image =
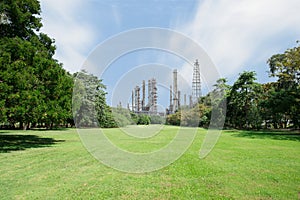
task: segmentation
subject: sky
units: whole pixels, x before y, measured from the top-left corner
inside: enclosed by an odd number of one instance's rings
[[[239,73],[246,71],[256,71],[258,82],[264,83],[274,80],[269,78],[267,61],[273,54],[282,53],[287,49],[296,46],[296,41],[300,39],[300,0],[204,0],[105,0],[41,0],[43,32],[55,39],[57,50],[55,56],[67,71],[73,73],[82,69],[90,60],[91,55],[107,41],[127,31],[152,27],[177,32],[167,37],[161,43],[168,42],[166,49],[181,49],[199,59],[201,71],[209,70],[204,62],[205,58],[196,56],[195,49],[186,46],[186,42],[181,42],[176,35],[178,33],[198,44],[207,55],[213,64],[210,68],[217,68],[215,79],[209,79],[205,73],[201,76],[203,93],[207,93],[216,79],[222,77],[226,77],[231,85],[238,77]],[[168,88],[172,83],[172,70],[177,68],[179,77],[179,89],[188,95],[190,91],[192,76],[192,61],[173,52],[162,49],[143,48],[134,50],[117,56],[101,76],[107,88],[107,101],[114,106],[120,101],[125,106],[130,99],[132,89],[137,85],[142,84],[142,80],[156,78],[159,84],[159,103],[162,107],[166,107],[168,103]],[[121,48],[124,43],[131,43],[135,40],[143,39],[139,36],[115,44],[117,48]],[[115,54],[114,45],[101,55]],[[151,37],[147,40],[157,40],[157,37]],[[96,66],[101,68],[101,62]],[[92,61],[97,62],[97,58]]]

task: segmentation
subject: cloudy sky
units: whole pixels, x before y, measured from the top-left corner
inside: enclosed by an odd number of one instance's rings
[[[55,38],[57,49],[55,57],[61,62],[68,71],[75,72],[80,70],[88,57],[97,47],[112,37],[123,32],[138,28],[151,27],[167,28],[185,35],[197,43],[208,55],[219,72],[219,76],[227,77],[230,83],[234,82],[240,72],[247,70],[253,70],[257,72],[259,82],[266,82],[270,81],[266,72],[268,68],[266,61],[272,55],[283,51],[296,45],[296,40],[300,40],[300,0],[204,0],[147,0],[143,1],[133,0],[41,0],[43,24],[42,31]],[[167,66],[178,69],[180,75],[189,81],[192,77],[191,64],[186,62],[181,58],[168,52],[147,49],[139,52],[132,52],[117,59],[103,77],[104,81],[108,88],[109,98],[113,96],[112,92],[116,87],[116,82],[122,82],[121,77],[139,66],[146,66],[150,63],[155,63],[160,66]],[[142,82],[140,77],[128,87],[128,91],[138,82]],[[130,95],[129,94],[119,101],[125,104]],[[165,38],[172,44],[177,42],[171,38]],[[148,77],[156,76],[155,73]],[[147,75],[141,78],[147,79]]]

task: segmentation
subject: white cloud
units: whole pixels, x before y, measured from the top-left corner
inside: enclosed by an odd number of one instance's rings
[[[113,16],[116,24],[119,28],[121,25],[122,20],[121,19],[120,13],[117,6],[116,5],[112,5],[111,7]]]
[[[300,4],[299,0],[242,0],[238,1],[234,0],[215,0],[217,1],[204,0],[199,3],[197,12],[192,22],[177,29],[189,35],[201,45],[212,59],[223,76],[229,76],[238,73],[248,63],[253,63],[259,59],[264,59],[264,63],[267,58],[262,58],[261,54],[268,55],[266,51],[273,53],[281,47],[287,44],[281,44],[290,39],[296,41],[297,38],[285,38],[291,37],[291,33],[298,37],[300,32]],[[183,72],[187,70],[182,69]]]
[[[91,47],[93,40],[95,37],[94,32],[91,26],[87,23],[83,23],[80,19],[80,13],[84,6],[85,0],[41,0],[42,12],[42,21],[44,26],[41,31],[47,34],[52,38],[55,38],[57,49],[55,57],[64,64],[64,68],[72,72],[78,71],[84,61],[88,50],[87,48]]]

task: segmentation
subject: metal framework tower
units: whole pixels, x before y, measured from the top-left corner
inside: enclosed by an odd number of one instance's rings
[[[193,101],[194,103],[198,101],[198,100],[201,96],[201,85],[200,70],[199,63],[197,59],[194,65],[193,75],[192,86],[192,93]]]

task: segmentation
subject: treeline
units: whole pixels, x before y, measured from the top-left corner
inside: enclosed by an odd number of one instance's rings
[[[276,128],[291,128],[300,129],[300,90],[299,86],[300,78],[300,49],[299,45],[282,53],[272,56],[268,61],[270,69],[269,76],[277,78],[277,81],[264,84],[256,83],[256,72],[242,72],[233,85],[228,85],[226,79],[221,79],[214,85],[215,89],[200,99],[198,103],[192,108],[181,107],[175,114],[169,115],[165,118],[157,116],[138,115],[122,108],[110,108],[105,101],[106,89],[101,80],[95,76],[84,71],[73,74],[68,73],[57,60],[53,58],[56,48],[54,44],[54,40],[39,31],[42,26],[40,15],[41,11],[39,2],[35,0],[3,0],[0,4],[0,127],[5,128],[17,128],[24,129],[36,127],[42,127],[51,128],[59,126],[71,126],[75,124],[79,127],[116,127],[134,124],[166,123],[174,125],[207,127],[212,124],[218,126],[226,116],[225,127],[244,129]],[[211,122],[211,115],[221,118]]]
[[[110,128],[121,127],[129,125],[141,125],[158,124],[162,124],[165,122],[165,118],[157,115],[138,114],[131,111],[126,108],[123,108],[119,106],[115,108],[111,107],[106,104],[105,91],[106,87],[103,85],[102,81],[95,76],[85,71],[82,71],[74,74],[74,80],[73,103],[73,111],[74,121],[77,127],[81,128],[90,127],[95,127]]]
[[[58,61],[53,58],[56,48],[53,39],[43,33],[38,32],[42,26],[40,15],[41,11],[39,1],[35,0],[5,0],[0,2],[0,128],[23,129],[40,127],[51,128],[62,126],[72,126],[76,124],[79,127],[102,127],[107,128],[123,126],[131,124],[146,124],[164,121],[158,117],[152,117],[145,115],[138,115],[121,108],[112,108],[107,105],[105,97],[106,93],[104,84],[97,77],[84,71],[79,72],[72,75],[66,71]]]
[[[300,46],[295,47],[287,50],[284,53],[273,55],[267,62],[269,66],[269,76],[278,78],[276,82],[271,82],[263,84],[256,82],[256,73],[253,71],[241,73],[233,85],[228,85],[226,79],[222,78],[214,85],[215,89],[200,99],[198,103],[191,109],[187,111],[183,107],[175,113],[167,117],[167,124],[177,125],[200,126],[209,127],[213,107],[217,109],[220,104],[227,109],[220,109],[219,116],[221,118],[226,117],[224,127],[243,129],[259,129],[263,128],[282,129],[289,128],[300,129],[300,123]],[[221,97],[215,98],[215,94],[222,94]]]

